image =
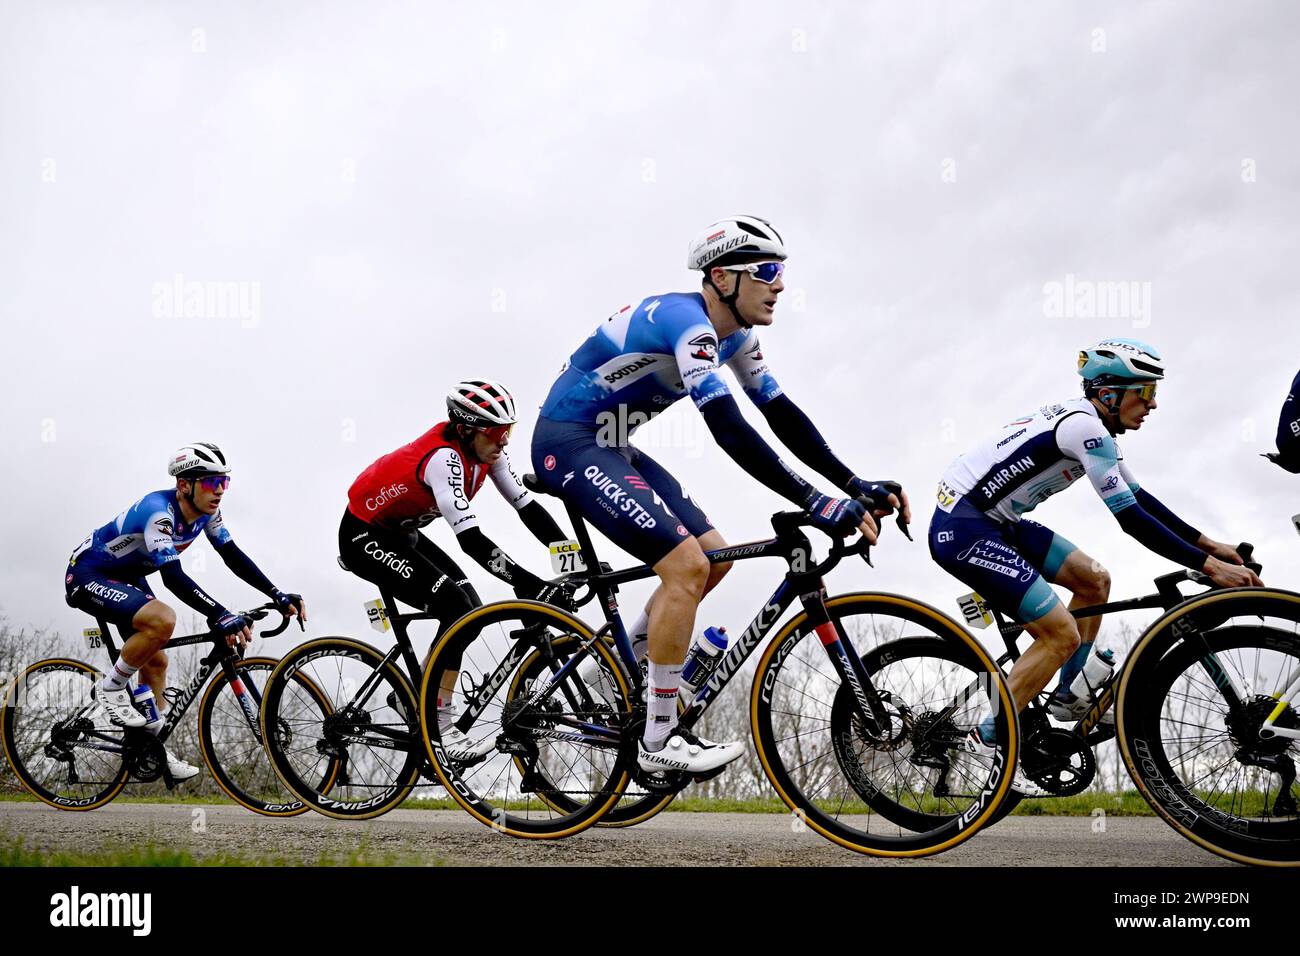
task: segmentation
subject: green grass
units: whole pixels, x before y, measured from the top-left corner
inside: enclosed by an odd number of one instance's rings
[[[1067,797],[1025,800],[1013,811],[1013,815],[1030,816],[1090,816],[1098,807],[1110,816],[1154,816],[1153,812],[1135,789],[1118,793],[1088,793]],[[744,799],[696,797],[688,794],[678,796],[664,812],[715,812],[763,814],[784,814],[790,811],[777,797]],[[186,795],[175,793],[142,796],[121,795],[114,802],[154,804],[213,805],[236,806],[233,802],[221,797],[206,795]],[[402,810],[456,810],[459,806],[448,797],[419,797],[409,799],[400,806]],[[27,794],[0,793],[0,802],[38,802]]]
[[[430,865],[441,865],[443,861],[437,858],[423,858],[412,854],[373,851],[364,843],[348,853],[323,853],[315,860],[310,862],[271,854],[259,855],[225,852],[208,856],[196,857],[188,851],[149,843],[113,849],[44,851],[27,847],[23,837],[14,837],[0,830],[0,867],[169,867],[332,866],[363,867]]]

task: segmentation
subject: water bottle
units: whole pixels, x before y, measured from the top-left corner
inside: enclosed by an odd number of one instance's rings
[[[728,646],[728,640],[725,628],[708,627],[693,642],[683,666],[679,691],[683,701],[688,704],[702,686],[707,682]]]
[[[163,721],[157,708],[156,700],[153,690],[149,685],[142,684],[132,688],[133,700],[135,705],[144,715],[146,719],[145,729],[156,735],[164,722]]]
[[[1100,687],[1110,678],[1115,666],[1113,651],[1108,648],[1104,650],[1096,650],[1089,656],[1083,669],[1075,677],[1070,686],[1071,693],[1081,700],[1092,700],[1092,691]]]

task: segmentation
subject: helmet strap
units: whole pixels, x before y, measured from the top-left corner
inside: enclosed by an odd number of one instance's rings
[[[724,295],[711,279],[711,267],[706,273],[705,281],[710,285],[723,303],[727,305],[738,324],[743,330],[751,327],[750,323],[743,318],[735,304],[739,294],[739,290],[742,273],[736,273],[736,279],[735,288],[730,295]]]
[[[1104,385],[1094,393],[1093,397],[1102,405],[1105,410],[1102,420],[1112,435],[1122,434],[1126,431],[1121,422],[1119,415],[1119,407],[1123,399],[1123,390]],[[1108,390],[1111,394],[1110,401],[1100,395],[1102,390]]]

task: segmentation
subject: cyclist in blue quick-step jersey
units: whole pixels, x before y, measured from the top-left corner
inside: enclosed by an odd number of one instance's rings
[[[174,488],[152,492],[86,538],[71,555],[65,576],[66,603],[118,626],[126,637],[117,662],[92,693],[112,721],[128,727],[146,726],[145,716],[135,707],[128,683],[136,673],[153,690],[160,713],[169,706],[165,693],[168,661],[164,649],[177,623],[174,611],[155,597],[145,578],[157,570],[170,591],[206,618],[213,630],[226,636],[229,644],[246,644],[251,637],[248,618],[231,612],[209,596],[181,567],[179,555],[203,533],[233,573],[272,599],[287,615],[307,617],[302,596],[279,591],[233,541],[219,508],[230,481],[230,467],[219,447],[205,442],[183,446],[169,459],[168,472],[177,481]],[[179,782],[197,775],[198,769],[168,753],[170,772]],[[161,729],[161,718],[148,729]]]
[[[648,721],[638,757],[647,771],[677,770],[700,773],[715,770],[744,752],[742,743],[715,744],[675,727],[677,691],[699,601],[728,572],[729,564],[710,565],[703,553],[726,545],[701,508],[667,470],[629,442],[633,429],[689,394],[717,442],[732,459],[764,485],[810,512],[817,527],[841,535],[858,529],[874,543],[876,524],[855,497],[867,495],[877,516],[908,505],[906,497],[891,495],[880,482],[862,480],[833,454],[811,421],[783,392],[771,372],[755,328],[773,323],[786,256],[782,238],[768,221],[746,215],[712,224],[689,246],[688,267],[704,274],[700,293],[656,295],[621,310],[600,325],[572,355],[549,392],[533,435],[532,460],[541,483],[570,503],[617,545],[653,567],[661,582],[629,632],[639,657],[648,656]],[[833,483],[845,497],[824,495],[789,469],[743,417],[719,370],[726,363],[778,437],[799,459]]]

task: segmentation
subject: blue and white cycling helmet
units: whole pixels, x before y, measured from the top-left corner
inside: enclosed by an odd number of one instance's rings
[[[1078,360],[1078,373],[1082,377],[1085,392],[1090,392],[1102,387],[1127,388],[1163,379],[1165,371],[1164,361],[1153,346],[1136,340],[1121,338],[1110,338],[1080,352]]]

